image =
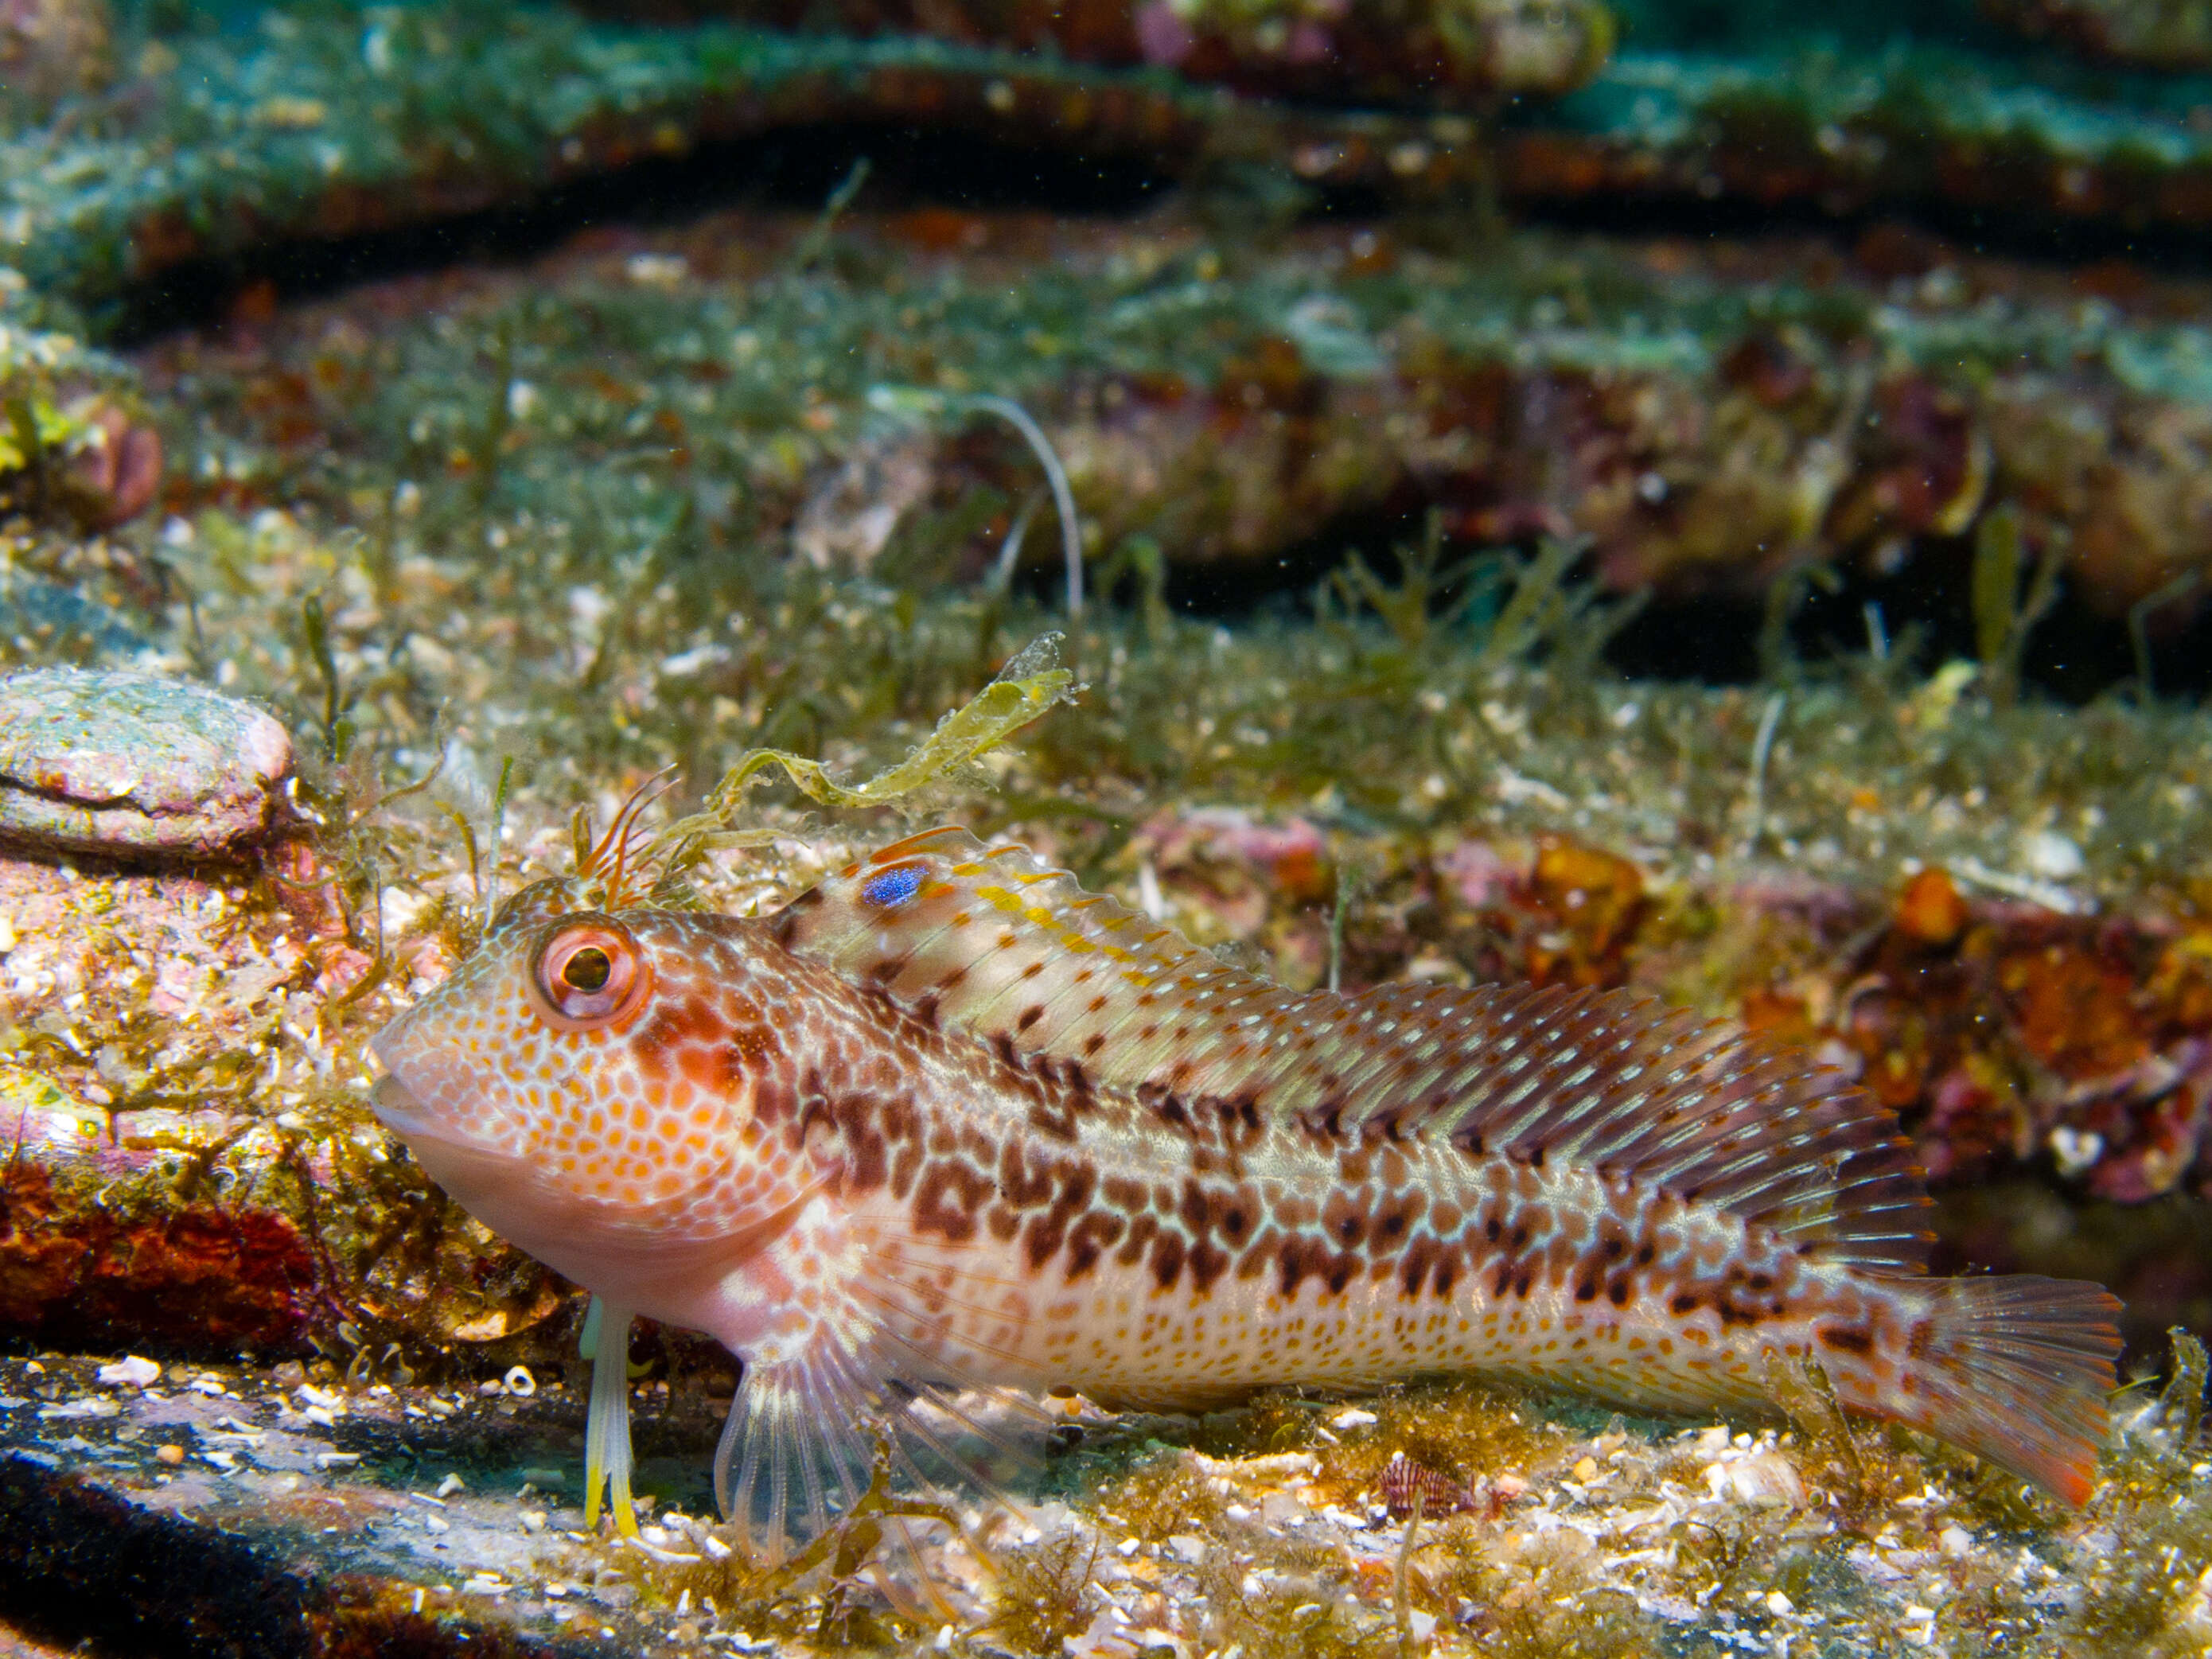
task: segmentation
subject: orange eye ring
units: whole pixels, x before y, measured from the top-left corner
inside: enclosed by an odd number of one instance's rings
[[[617,1023],[635,1011],[650,990],[652,975],[643,954],[628,932],[610,920],[570,920],[552,932],[538,951],[532,975],[532,989],[543,1012],[556,1026],[569,1030],[593,1029]]]

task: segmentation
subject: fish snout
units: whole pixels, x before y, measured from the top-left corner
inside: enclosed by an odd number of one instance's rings
[[[385,1071],[370,1096],[374,1113],[388,1129],[412,1145],[428,1140],[465,1146],[504,1139],[504,1114],[497,1110],[496,1091],[448,1045],[430,1039],[416,1016],[420,1010],[400,1015],[370,1041],[369,1048]]]

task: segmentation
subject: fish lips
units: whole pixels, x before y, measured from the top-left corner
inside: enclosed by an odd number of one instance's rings
[[[388,1073],[377,1083],[371,1093],[372,1108],[379,1120],[402,1141],[418,1165],[453,1199],[495,1230],[514,1238],[514,1229],[499,1224],[507,1206],[535,1186],[536,1176],[511,1147],[482,1140],[467,1128],[427,1105],[397,1073]]]
[[[419,1138],[440,1139],[422,1103],[409,1091],[396,1074],[388,1073],[376,1083],[370,1094],[372,1108],[378,1118],[392,1132],[410,1141]]]
[[[412,1146],[428,1143],[459,1150],[474,1150],[476,1137],[435,1103],[453,1097],[439,1074],[441,1069],[434,1052],[427,1056],[407,1039],[408,1016],[403,1016],[371,1040],[369,1047],[386,1070],[371,1091],[371,1107],[382,1124]]]

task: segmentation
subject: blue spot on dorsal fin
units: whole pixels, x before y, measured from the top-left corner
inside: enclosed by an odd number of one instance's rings
[[[860,898],[866,903],[887,908],[900,905],[912,898],[921,887],[926,872],[925,866],[915,864],[890,868],[871,878],[860,889]]]

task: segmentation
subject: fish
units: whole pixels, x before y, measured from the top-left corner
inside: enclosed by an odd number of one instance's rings
[[[1291,988],[1229,963],[1009,841],[988,845],[951,826],[886,845],[769,914],[736,917],[638,901],[633,878],[587,870],[515,894],[469,959],[377,1036],[375,1109],[431,1177],[487,1227],[593,1293],[599,1310],[586,1446],[586,1522],[631,1529],[626,1334],[638,1315],[708,1334],[743,1362],[714,1469],[718,1503],[773,1559],[860,1503],[894,1437],[908,1468],[985,1423],[975,1402],[1077,1393],[1107,1408],[1206,1409],[1278,1384],[1350,1390],[1452,1373],[1571,1391],[1642,1412],[1776,1414],[1778,1367],[1820,1375],[1844,1412],[1923,1430],[2077,1506],[2091,1495],[2119,1346],[2117,1300],[2098,1285],[2027,1274],[1931,1277],[1925,1180],[1893,1116],[1837,1070],[1720,1023],[1619,990],[1391,983],[1347,994]]]
[[[1404,1519],[1418,1513],[1432,1519],[1481,1508],[1481,1497],[1474,1487],[1414,1461],[1401,1450],[1394,1452],[1384,1467],[1377,1486],[1387,1510],[1395,1518]]]

